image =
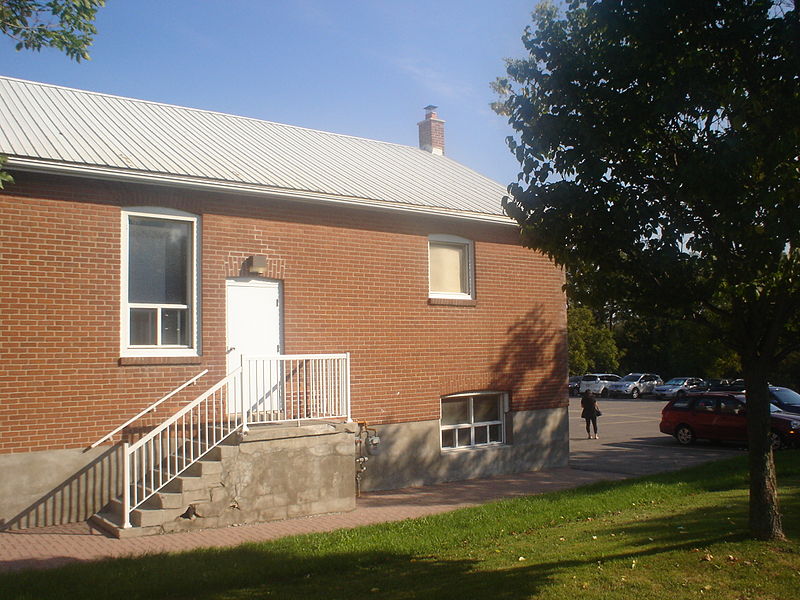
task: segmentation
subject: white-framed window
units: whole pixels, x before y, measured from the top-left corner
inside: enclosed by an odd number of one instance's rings
[[[504,417],[507,406],[507,395],[502,392],[487,391],[452,395],[441,398],[441,445],[443,449],[451,449],[501,444],[505,442]]]
[[[158,208],[148,207],[122,210],[122,257],[121,348],[122,356],[198,356],[198,312],[197,307],[199,272],[199,217],[188,213]]]
[[[472,241],[456,236],[439,234],[429,235],[429,297],[434,298],[465,299],[474,299],[474,247]]]

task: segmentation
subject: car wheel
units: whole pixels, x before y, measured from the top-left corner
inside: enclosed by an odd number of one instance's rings
[[[679,390],[676,394],[676,398],[679,399],[681,399],[685,397],[687,393],[686,392],[685,390]]]
[[[688,445],[693,444],[695,440],[695,436],[691,428],[687,425],[680,425],[676,430],[674,435],[679,443],[683,445]]]
[[[638,399],[640,396],[640,392],[638,388],[633,388],[631,392],[631,395],[632,399]]]
[[[607,388],[603,388],[603,389],[600,395],[604,398],[608,398],[609,396],[609,391]]]
[[[782,438],[779,433],[774,431],[769,432],[769,443],[773,451],[781,450],[784,446]]]

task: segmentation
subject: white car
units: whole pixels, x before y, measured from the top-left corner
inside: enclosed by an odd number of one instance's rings
[[[677,377],[671,379],[662,385],[654,387],[653,394],[659,399],[670,399],[684,397],[688,392],[695,391],[703,391],[707,390],[709,386],[703,379],[695,377]]]
[[[634,399],[638,398],[643,394],[649,394],[653,392],[654,387],[663,384],[662,380],[657,374],[643,373],[630,373],[617,382],[612,383],[607,387],[611,396],[629,396]]]
[[[582,377],[579,388],[579,393],[582,394],[587,390],[592,391],[595,395],[600,396],[607,397],[609,393],[608,388],[609,385],[620,380],[620,376],[615,374],[603,373],[596,373],[592,374],[587,374]]]

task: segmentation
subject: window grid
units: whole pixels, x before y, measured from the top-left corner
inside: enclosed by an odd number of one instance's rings
[[[468,422],[448,424],[441,423],[441,445],[443,449],[453,449],[503,444],[504,440],[504,431],[502,418],[504,394],[500,393],[487,393],[485,394],[460,395],[443,398],[441,402],[442,406],[442,413],[444,413],[444,404],[466,399],[468,403]],[[497,419],[480,421],[475,421],[475,399],[484,399],[491,396],[495,397]]]

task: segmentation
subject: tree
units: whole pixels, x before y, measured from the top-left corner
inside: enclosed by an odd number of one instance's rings
[[[587,307],[571,306],[568,310],[568,337],[569,371],[570,375],[582,374],[589,372],[615,372],[619,365],[619,352],[611,331],[608,327],[598,324],[591,309]]]
[[[70,58],[76,61],[89,59],[88,48],[92,42],[96,29],[93,23],[97,10],[105,4],[105,0],[0,0],[0,32],[17,41],[16,50],[27,49],[39,51],[44,47],[52,47],[62,51]]]
[[[762,540],[783,538],[772,452],[767,440],[770,426],[768,376],[780,361],[798,347],[800,327],[800,201],[800,24],[795,2],[758,0],[671,0],[571,0],[563,15],[550,3],[538,5],[522,39],[529,56],[507,62],[507,75],[494,85],[503,96],[496,106],[517,133],[507,141],[522,166],[518,181],[510,185],[505,211],[519,222],[526,245],[543,252],[605,296],[641,315],[668,315],[699,320],[739,356],[747,386],[751,533]]]

